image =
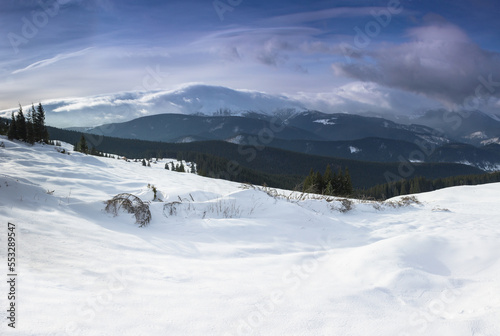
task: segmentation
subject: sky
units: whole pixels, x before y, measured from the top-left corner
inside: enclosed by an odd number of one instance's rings
[[[129,91],[167,90],[191,83],[199,83],[285,95],[326,112],[393,111],[399,113],[411,113],[433,108],[460,109],[475,109],[500,114],[500,19],[500,3],[495,0],[428,1],[424,0],[351,1],[345,0],[319,1],[201,0],[141,0],[7,0],[0,3],[0,110],[52,99],[83,97]]]

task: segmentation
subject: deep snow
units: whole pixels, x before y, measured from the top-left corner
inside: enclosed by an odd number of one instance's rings
[[[118,159],[98,158],[77,153],[61,154],[52,146],[29,146],[2,138],[6,148],[0,148],[0,254],[6,279],[7,222],[15,223],[17,228],[18,296],[17,300],[18,318],[16,331],[7,328],[7,283],[0,280],[0,334],[5,335],[421,335],[487,336],[500,334],[500,210],[498,206],[500,184],[457,187],[416,195],[421,204],[397,207],[398,198],[384,204],[354,201],[354,209],[343,213],[341,202],[310,197],[298,201],[299,195],[270,197],[271,191],[164,169],[165,160],[148,167]],[[157,187],[162,202],[151,202],[152,221],[146,228],[138,228],[132,215],[121,212],[116,218],[104,211],[104,201],[122,192],[128,192],[150,201],[154,196],[147,184]],[[285,191],[275,191],[281,195],[290,195]]]

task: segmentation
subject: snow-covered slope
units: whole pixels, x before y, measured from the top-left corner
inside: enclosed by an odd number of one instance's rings
[[[0,148],[0,256],[6,273],[7,222],[15,223],[17,232],[18,292],[17,302],[18,318],[16,331],[7,328],[6,311],[7,282],[1,281],[0,335],[364,335],[497,335],[500,330],[500,211],[498,207],[499,184],[453,188],[417,195],[420,204],[412,202],[407,206],[398,205],[399,198],[384,204],[354,201],[354,209],[347,211],[348,201],[307,198],[284,191],[266,190],[164,169],[165,160],[148,167],[122,160],[86,156],[78,153],[61,154],[52,146],[28,146],[2,138],[6,148]],[[131,214],[121,213],[115,217],[103,211],[104,201],[122,192],[132,193],[145,201],[152,201],[153,193],[148,184],[156,186],[161,201],[150,202],[152,221],[146,228],[138,228]]]
[[[125,92],[86,97],[61,99],[43,102],[47,115],[47,123],[52,126],[59,127],[86,127],[97,126],[104,123],[123,122],[144,116],[167,113],[212,115],[221,114],[240,115],[247,112],[254,112],[263,114],[288,113],[301,112],[307,109],[296,100],[284,96],[267,94],[262,92],[243,90],[236,90],[224,87],[194,84],[184,86],[174,90],[161,90],[142,92]],[[11,110],[0,111],[0,116],[10,118]]]

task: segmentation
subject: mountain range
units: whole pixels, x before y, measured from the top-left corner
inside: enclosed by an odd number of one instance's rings
[[[329,114],[316,111],[307,111],[280,117],[257,113],[246,113],[240,116],[221,115],[217,116],[166,114],[142,117],[127,122],[107,124],[92,128],[72,128],[72,130],[113,137],[178,143],[213,140],[221,140],[237,144],[241,147],[257,147],[268,146],[297,152],[323,156],[365,161],[386,162],[395,162],[399,161],[460,163],[474,166],[487,171],[497,170],[500,166],[500,145],[494,141],[500,129],[500,122],[490,117],[486,128],[481,128],[481,121],[489,117],[478,112],[471,114],[467,122],[463,122],[463,130],[459,132],[445,128],[439,131],[427,125],[418,124],[419,118],[412,124],[402,124],[384,118],[335,113]],[[472,133],[482,132],[489,141],[476,142],[476,138],[466,135]],[[432,118],[430,112],[421,119],[425,122]]]
[[[432,110],[416,115],[375,115],[369,113],[358,115],[328,111],[311,110],[306,104],[286,96],[273,95],[255,91],[237,90],[224,87],[197,84],[183,86],[174,90],[160,90],[144,92],[125,92],[78,98],[68,98],[44,102],[48,125],[63,126],[75,131],[121,138],[180,143],[219,140],[234,143],[241,147],[250,146],[259,148],[266,146],[314,155],[364,161],[387,162],[403,161],[461,163],[489,171],[500,169],[500,120],[494,115],[488,115],[478,111],[460,111]],[[11,111],[1,111],[0,115],[9,116]]]

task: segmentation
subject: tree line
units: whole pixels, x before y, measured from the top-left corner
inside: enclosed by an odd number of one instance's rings
[[[347,167],[343,173],[341,169],[339,169],[338,173],[333,173],[329,164],[327,166],[323,175],[319,172],[316,172],[311,168],[310,172],[303,182],[302,190],[305,192],[334,196],[348,196],[352,194],[353,188],[350,174]]]
[[[432,179],[428,179],[424,177],[418,176],[411,179],[405,179],[398,181],[377,185],[371,188],[357,192],[358,196],[360,196],[383,200],[393,197],[410,194],[432,191],[453,186],[468,185],[476,185],[490,183],[500,182],[500,172],[482,174],[453,176],[445,178]]]
[[[33,144],[37,142],[49,143],[49,134],[45,125],[45,112],[41,103],[39,103],[36,109],[33,103],[31,108],[25,117],[21,104],[17,113],[12,112],[11,119],[7,132],[7,136],[9,140],[18,140]]]

